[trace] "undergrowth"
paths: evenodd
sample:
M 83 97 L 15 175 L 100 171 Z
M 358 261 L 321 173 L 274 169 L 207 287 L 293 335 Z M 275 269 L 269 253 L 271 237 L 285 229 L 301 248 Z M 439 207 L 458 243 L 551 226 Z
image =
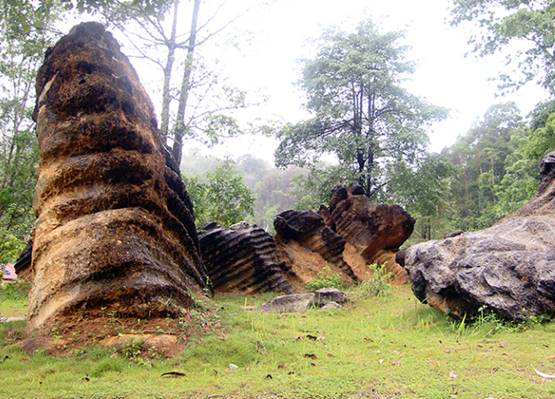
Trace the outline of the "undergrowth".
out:
M 345 284 L 342 278 L 340 273 L 333 272 L 327 263 L 326 263 L 323 268 L 319 273 L 316 278 L 310 281 L 305 284 L 305 288 L 309 290 L 314 291 L 323 288 L 334 288 L 341 289 L 345 287 Z
M 362 299 L 372 297 L 378 297 L 387 296 L 391 291 L 391 287 L 390 282 L 393 275 L 387 271 L 384 265 L 375 263 L 368 266 L 371 272 L 371 276 L 369 279 L 362 282 L 355 287 L 352 292 L 357 299 Z
M 353 287 L 344 289 L 352 301 L 341 309 L 329 312 L 314 309 L 301 314 L 260 313 L 257 308 L 270 297 L 216 296 L 212 302 L 223 327 L 202 332 L 202 328 L 188 340 L 186 349 L 174 358 L 149 358 L 140 362 L 141 344 L 131 345 L 116 352 L 94 346 L 77 350 L 68 356 L 52 357 L 43 351 L 27 354 L 9 338 L 24 331 L 24 322 L 0 323 L 0 398 L 95 398 L 99 399 L 136 398 L 317 399 L 398 399 L 486 399 L 552 399 L 555 395 L 555 384 L 543 379 L 535 373 L 534 368 L 549 374 L 555 374 L 555 323 L 532 319 L 515 328 L 485 312 L 471 323 L 467 319 L 455 322 L 416 300 L 408 287 L 397 287 L 383 290 L 383 274 L 375 277 L 380 289 Z M 208 323 L 199 313 L 191 322 Z M 388 295 L 369 296 L 377 291 Z

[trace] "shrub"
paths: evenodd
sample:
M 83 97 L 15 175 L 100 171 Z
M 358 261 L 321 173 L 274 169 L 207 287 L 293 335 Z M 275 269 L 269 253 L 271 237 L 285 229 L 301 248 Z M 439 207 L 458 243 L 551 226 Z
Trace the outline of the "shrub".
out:
M 306 283 L 305 286 L 308 290 L 314 291 L 323 288 L 336 288 L 340 289 L 344 287 L 344 283 L 342 279 L 340 274 L 332 271 L 327 263 L 322 270 L 317 276 L 316 278 Z
M 368 266 L 372 273 L 371 278 L 359 284 L 356 288 L 354 294 L 357 297 L 361 299 L 369 297 L 379 297 L 386 296 L 390 291 L 391 287 L 389 283 L 391 279 L 391 274 L 386 270 L 384 265 L 374 263 Z

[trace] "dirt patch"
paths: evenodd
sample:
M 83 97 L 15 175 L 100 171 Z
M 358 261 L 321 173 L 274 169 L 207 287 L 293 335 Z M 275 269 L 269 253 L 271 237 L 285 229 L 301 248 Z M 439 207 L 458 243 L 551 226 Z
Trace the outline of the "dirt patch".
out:
M 86 313 L 63 318 L 63 324 L 56 320 L 52 321 L 47 328 L 41 330 L 40 334 L 35 332 L 16 342 L 25 352 L 30 353 L 40 350 L 44 350 L 50 355 L 57 356 L 70 355 L 83 348 L 98 345 L 113 349 L 118 352 L 134 346 L 140 356 L 149 357 L 157 356 L 170 357 L 181 352 L 187 344 L 191 336 L 214 332 L 218 334 L 222 334 L 222 326 L 215 312 L 211 310 L 194 313 L 188 313 L 178 318 L 164 317 L 144 319 L 129 317 L 123 317 L 109 312 L 92 314 Z

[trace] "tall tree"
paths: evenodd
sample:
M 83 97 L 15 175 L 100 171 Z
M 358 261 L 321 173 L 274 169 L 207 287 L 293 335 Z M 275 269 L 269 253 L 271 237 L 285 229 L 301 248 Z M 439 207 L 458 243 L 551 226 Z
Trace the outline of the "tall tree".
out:
M 281 141 L 276 152 L 276 162 L 278 166 L 293 164 L 301 166 L 312 163 L 323 153 L 334 153 L 341 164 L 350 168 L 370 198 L 387 183 L 381 172 L 386 164 L 402 159 L 412 163 L 418 153 L 424 149 L 427 139 L 425 128 L 432 122 L 445 117 L 445 111 L 410 93 L 402 87 L 403 80 L 414 71 L 414 64 L 406 59 L 407 47 L 400 44 L 402 32 L 381 33 L 371 21 L 363 21 L 354 32 L 328 31 L 323 36 L 321 45 L 315 57 L 305 61 L 301 85 L 307 96 L 306 108 L 314 115 L 311 119 L 294 124 L 285 125 L 278 134 Z
M 526 126 L 516 104 L 509 102 L 494 105 L 489 108 L 481 119 L 463 136 L 459 137 L 454 145 L 445 150 L 445 154 L 458 170 L 459 184 L 453 184 L 452 196 L 457 214 L 457 228 L 465 230 L 487 227 L 493 223 L 498 217 L 491 211 L 498 201 L 496 188 L 506 174 L 506 158 L 513 152 L 511 141 L 515 141 L 516 136 L 522 137 L 526 135 Z
M 246 97 L 244 92 L 228 84 L 215 70 L 204 63 L 201 49 L 205 44 L 224 31 L 240 17 L 241 13 L 224 21 L 218 21 L 218 15 L 222 12 L 225 2 L 218 4 L 213 1 L 192 0 L 190 3 L 182 0 L 172 0 L 168 5 L 159 8 L 158 15 L 154 17 L 149 13 L 150 8 L 141 3 L 116 6 L 103 12 L 104 17 L 124 35 L 125 43 L 133 53 L 132 57 L 150 62 L 161 73 L 162 91 L 160 111 L 160 129 L 178 164 L 181 163 L 183 139 L 192 138 L 212 145 L 222 138 L 236 135 L 239 131 L 238 124 L 232 114 L 233 110 L 245 107 Z M 191 21 L 187 24 L 181 22 L 185 20 Z
M 513 72 L 500 75 L 500 88 L 517 88 L 529 81 L 536 80 L 555 95 L 555 1 L 551 0 L 451 0 L 452 6 L 451 13 L 453 25 L 459 25 L 465 22 L 472 22 L 474 34 L 470 37 L 469 42 L 473 47 L 473 51 L 482 56 L 492 54 L 502 50 L 506 50 L 516 44 L 519 50 L 515 51 L 513 47 L 505 53 L 509 62 L 517 62 Z

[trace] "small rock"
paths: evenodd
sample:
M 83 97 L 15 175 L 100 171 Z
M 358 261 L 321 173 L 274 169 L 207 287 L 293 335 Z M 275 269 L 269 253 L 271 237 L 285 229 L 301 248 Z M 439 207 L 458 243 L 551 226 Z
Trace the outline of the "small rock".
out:
M 235 365 L 237 364 L 230 363 L 228 366 L 228 367 L 231 371 L 235 371 L 235 370 L 239 369 L 239 366 Z
M 339 309 L 343 307 L 338 303 L 332 301 L 324 305 L 321 309 L 326 310 L 335 309 Z
M 338 304 L 347 302 L 347 297 L 344 292 L 340 291 L 339 289 L 333 288 L 323 288 L 315 291 L 315 299 L 314 304 L 319 307 L 323 306 L 328 303 L 333 302 L 338 303 Z
M 308 310 L 312 306 L 314 301 L 315 295 L 314 293 L 305 293 L 303 294 L 298 294 L 282 295 L 274 298 L 270 301 L 262 305 L 261 308 L 262 312 L 276 311 L 280 313 L 299 312 L 303 312 Z

